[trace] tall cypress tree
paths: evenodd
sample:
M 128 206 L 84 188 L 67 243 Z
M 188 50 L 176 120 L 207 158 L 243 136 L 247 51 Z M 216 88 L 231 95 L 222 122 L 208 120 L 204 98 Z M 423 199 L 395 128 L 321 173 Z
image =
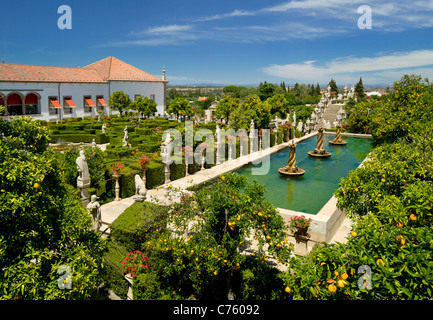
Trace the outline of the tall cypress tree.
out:
M 339 90 L 338 91 L 338 87 L 335 80 L 331 78 L 331 79 L 328 85 L 331 87 L 331 92 L 334 91 L 338 94 Z
M 355 87 L 355 91 L 357 94 L 357 99 L 358 101 L 362 101 L 366 99 L 366 95 L 364 91 L 363 81 L 361 76 L 360 79 L 358 83 L 357 83 Z

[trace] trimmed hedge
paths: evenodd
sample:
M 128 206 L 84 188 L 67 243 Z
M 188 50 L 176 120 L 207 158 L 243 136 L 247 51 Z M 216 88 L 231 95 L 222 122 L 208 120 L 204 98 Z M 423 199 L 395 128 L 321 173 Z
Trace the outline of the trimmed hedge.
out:
M 107 248 L 108 250 L 104 257 L 107 261 L 106 266 L 102 274 L 102 278 L 105 286 L 109 288 L 118 296 L 122 299 L 126 301 L 129 287 L 129 284 L 121 271 L 121 263 L 128 253 L 128 250 L 119 243 L 110 240 L 107 244 Z
M 168 209 L 168 207 L 162 206 L 147 202 L 137 202 L 128 208 L 112 223 L 110 237 L 115 241 L 121 243 L 124 248 L 129 251 L 141 250 L 147 238 L 147 234 L 155 230 L 162 231 L 166 228 L 166 220 Z
M 95 134 L 87 134 L 73 133 L 69 133 L 67 134 L 51 134 L 51 142 L 55 143 L 56 142 L 60 140 L 67 142 L 72 142 L 76 143 L 80 142 L 87 143 L 91 143 L 94 138 L 97 144 L 108 143 L 109 141 L 109 137 L 101 133 Z

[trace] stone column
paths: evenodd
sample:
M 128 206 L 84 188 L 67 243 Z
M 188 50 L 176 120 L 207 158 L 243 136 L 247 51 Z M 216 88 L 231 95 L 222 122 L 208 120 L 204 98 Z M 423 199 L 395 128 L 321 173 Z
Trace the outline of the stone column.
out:
M 165 179 L 164 184 L 170 183 L 171 182 L 170 177 L 170 164 L 164 164 L 164 177 Z
M 115 199 L 113 200 L 118 201 L 120 201 L 121 200 L 120 195 L 120 188 L 119 181 L 120 175 L 118 174 L 114 174 L 113 176 L 115 180 Z

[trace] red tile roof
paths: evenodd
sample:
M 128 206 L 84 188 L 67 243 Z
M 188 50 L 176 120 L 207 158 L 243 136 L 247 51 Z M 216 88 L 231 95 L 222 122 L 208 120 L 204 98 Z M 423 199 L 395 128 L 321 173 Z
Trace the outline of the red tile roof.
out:
M 86 69 L 92 69 L 97 71 L 101 76 L 105 80 L 132 81 L 162 81 L 162 80 L 129 64 L 126 63 L 114 57 L 111 56 L 96 62 L 84 67 Z
M 162 80 L 139 69 L 132 66 L 113 57 L 109 57 L 82 68 L 57 67 L 0 63 L 0 81 L 18 81 L 41 82 L 69 82 L 100 83 L 106 82 L 110 80 L 139 81 L 162 81 Z

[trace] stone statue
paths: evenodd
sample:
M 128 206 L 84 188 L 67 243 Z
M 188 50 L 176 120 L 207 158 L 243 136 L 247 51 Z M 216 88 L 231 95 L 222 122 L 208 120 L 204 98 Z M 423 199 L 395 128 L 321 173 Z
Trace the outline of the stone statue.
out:
M 122 147 L 126 147 L 128 145 L 127 141 L 129 136 L 128 135 L 128 131 L 127 126 L 125 126 L 124 131 L 124 136 L 122 142 Z
M 325 130 L 323 126 L 319 126 L 318 129 L 317 142 L 316 149 L 313 150 L 308 152 L 309 155 L 315 157 L 330 157 L 331 155 L 331 153 L 327 152 L 324 148 L 324 139 L 323 134 L 324 130 Z
M 289 156 L 288 165 L 285 167 L 278 169 L 279 173 L 286 175 L 290 175 L 295 176 L 303 175 L 306 171 L 303 169 L 298 168 L 296 164 L 296 156 L 295 156 L 297 144 L 292 139 L 289 143 L 290 152 Z
M 301 122 L 300 120 L 297 126 L 297 130 L 300 132 L 302 132 L 303 126 L 302 120 Z
M 173 148 L 173 145 L 171 139 L 170 133 L 167 133 L 165 141 L 161 144 L 160 149 L 161 147 L 161 153 L 162 161 L 164 165 L 164 170 L 165 184 L 170 182 L 170 165 L 172 161 L 171 157 L 171 153 Z
M 296 126 L 296 113 L 294 110 L 293 119 L 293 126 Z
M 91 229 L 96 231 L 100 229 L 102 225 L 101 207 L 99 203 L 96 200 L 99 198 L 95 195 L 92 195 L 90 201 L 87 205 L 88 212 L 91 216 L 92 220 L 92 225 Z
M 90 186 L 90 176 L 88 166 L 87 159 L 84 153 L 84 150 L 80 150 L 79 155 L 76 160 L 77 169 L 78 173 L 77 182 L 77 186 L 80 190 L 81 191 L 82 201 L 83 205 L 87 205 L 87 204 L 89 200 L 88 189 Z
M 94 138 L 93 140 L 92 138 L 92 148 L 98 147 L 97 146 L 97 145 Z
M 135 176 L 135 194 L 134 198 L 136 202 L 143 202 L 146 198 L 147 191 L 145 185 L 145 184 L 141 177 L 137 174 Z
M 103 134 L 106 134 L 106 123 L 103 123 L 102 128 L 101 129 Z
M 218 125 L 216 125 L 216 129 L 215 133 L 217 144 L 217 146 L 220 146 L 221 142 L 221 130 Z
M 84 153 L 84 150 L 80 150 L 79 155 L 76 160 L 77 168 L 77 170 L 79 174 L 77 180 L 77 186 L 79 187 L 88 184 L 90 185 L 90 178 L 88 166 L 87 159 Z
M 170 133 L 167 133 L 165 141 L 161 144 L 161 154 L 163 163 L 171 163 L 171 153 L 173 149 L 173 146 L 171 138 Z
M 250 126 L 250 137 L 254 137 L 254 127 L 255 129 L 254 121 L 255 120 L 251 119 Z

